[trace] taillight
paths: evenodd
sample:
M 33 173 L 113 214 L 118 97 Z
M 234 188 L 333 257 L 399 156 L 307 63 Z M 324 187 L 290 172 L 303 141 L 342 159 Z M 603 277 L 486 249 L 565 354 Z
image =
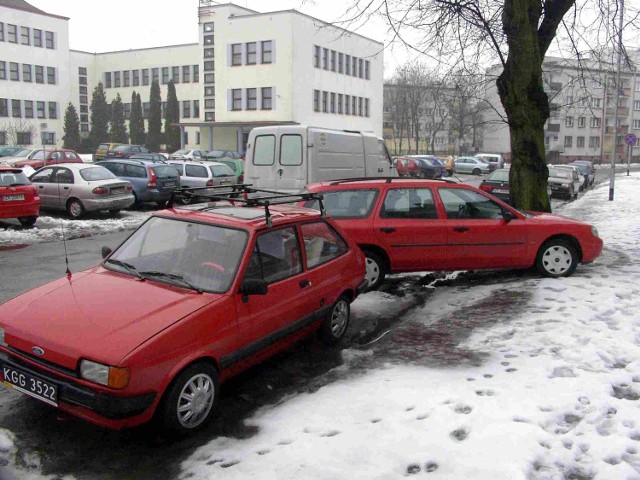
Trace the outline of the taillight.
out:
M 131 184 L 128 184 L 126 188 L 126 190 L 130 192 L 131 190 L 132 192 L 133 188 Z
M 493 186 L 486 184 L 481 184 L 479 188 L 484 191 L 489 192 L 490 192 L 493 190 Z
M 156 188 L 157 184 L 156 182 L 157 180 L 155 173 L 151 167 L 148 167 L 148 171 L 150 179 L 147 185 L 150 188 Z
M 244 181 L 244 176 L 242 173 L 238 178 L 238 181 L 241 185 Z
M 93 195 L 94 194 L 99 195 L 104 195 L 109 193 L 109 191 L 107 188 L 103 187 L 97 187 L 92 190 Z
M 122 158 L 124 154 L 121 152 L 117 152 L 116 155 L 117 157 Z
M 213 187 L 214 185 L 213 180 L 211 179 L 207 181 L 206 186 L 209 187 Z

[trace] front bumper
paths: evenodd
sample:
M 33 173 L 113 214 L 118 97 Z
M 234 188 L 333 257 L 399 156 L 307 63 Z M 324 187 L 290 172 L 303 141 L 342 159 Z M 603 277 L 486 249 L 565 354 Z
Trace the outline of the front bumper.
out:
M 116 197 L 107 197 L 103 199 L 85 199 L 81 201 L 87 211 L 110 210 L 129 208 L 134 203 L 135 199 L 133 193 Z

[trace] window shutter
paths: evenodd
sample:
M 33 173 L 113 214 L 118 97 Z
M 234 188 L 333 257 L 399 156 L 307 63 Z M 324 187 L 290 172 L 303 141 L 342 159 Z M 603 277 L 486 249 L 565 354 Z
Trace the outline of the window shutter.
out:
M 241 65 L 245 65 L 247 64 L 247 60 L 246 43 L 243 44 L 242 43 L 240 48 L 241 52 Z
M 272 87 L 272 110 L 275 110 L 276 108 L 276 87 Z
M 276 42 L 275 40 L 271 40 L 272 44 L 272 63 L 276 63 Z
M 231 89 L 227 89 L 227 110 L 230 111 L 232 110 L 233 102 L 232 91 Z
M 248 93 L 246 88 L 244 88 L 241 90 L 242 100 L 242 108 L 243 110 L 247 110 L 248 106 Z
M 232 46 L 231 44 L 227 44 L 227 66 L 229 66 L 229 68 L 232 64 Z

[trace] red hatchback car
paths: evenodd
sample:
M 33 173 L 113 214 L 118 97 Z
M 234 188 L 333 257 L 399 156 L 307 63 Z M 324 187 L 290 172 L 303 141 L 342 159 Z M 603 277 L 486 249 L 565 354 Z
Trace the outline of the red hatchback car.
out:
M 391 178 L 374 180 L 344 180 L 307 185 L 308 192 L 324 194 L 325 209 L 361 248 L 367 259 L 367 279 L 371 288 L 379 287 L 387 273 L 422 271 L 443 271 L 509 268 L 528 268 L 536 266 L 542 275 L 553 277 L 569 276 L 573 273 L 578 263 L 591 263 L 601 252 L 603 245 L 595 227 L 575 220 L 546 213 L 522 212 L 472 186 L 448 181 Z M 306 201 L 306 206 L 318 208 L 317 200 Z
M 280 205 L 271 197 L 270 206 L 250 201 L 248 207 L 197 205 L 156 212 L 113 252 L 104 246 L 102 264 L 27 292 L 0 306 L 0 371 L 4 384 L 49 404 L 62 411 L 101 426 L 116 429 L 138 425 L 157 417 L 168 429 L 182 434 L 196 430 L 212 417 L 219 394 L 219 383 L 317 330 L 325 342 L 335 345 L 343 337 L 350 318 L 350 303 L 366 285 L 364 255 L 331 220 L 310 209 Z
M 30 226 L 34 224 L 39 216 L 40 206 L 40 199 L 37 191 L 20 168 L 4 166 L 0 166 L 0 218 L 17 218 L 23 226 Z
M 54 164 L 67 163 L 83 163 L 83 161 L 74 150 L 60 149 L 58 150 L 54 150 L 40 151 L 30 159 L 19 160 L 14 162 L 14 166 L 22 168 L 28 166 L 37 169 L 41 168 L 46 165 L 49 166 Z

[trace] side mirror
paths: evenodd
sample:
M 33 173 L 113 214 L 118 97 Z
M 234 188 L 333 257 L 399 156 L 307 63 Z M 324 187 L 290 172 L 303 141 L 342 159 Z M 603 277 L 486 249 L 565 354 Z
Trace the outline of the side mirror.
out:
M 101 251 L 102 257 L 103 259 L 110 255 L 112 252 L 112 251 L 109 247 L 105 246 L 103 246 Z
M 510 210 L 503 210 L 503 217 L 504 219 L 507 223 L 518 218 L 518 217 L 515 213 Z
M 259 279 L 245 279 L 242 283 L 240 291 L 243 297 L 243 302 L 247 303 L 249 295 L 266 295 L 268 291 L 268 285 L 265 280 Z

